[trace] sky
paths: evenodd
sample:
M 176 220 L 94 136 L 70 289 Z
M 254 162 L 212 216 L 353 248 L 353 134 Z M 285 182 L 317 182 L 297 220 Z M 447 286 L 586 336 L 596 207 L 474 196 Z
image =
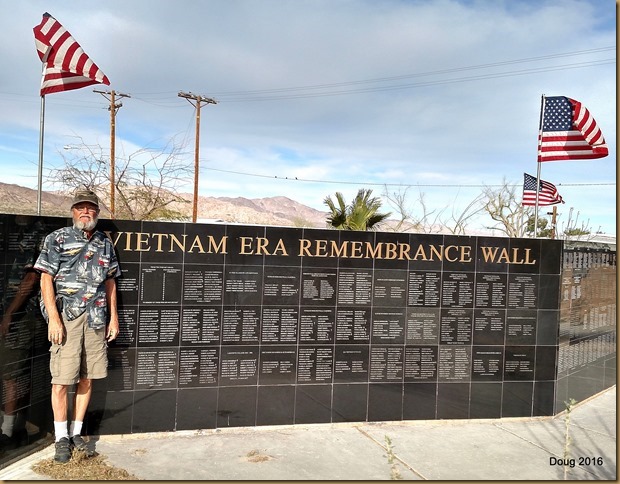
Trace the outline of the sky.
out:
M 4 68 L 0 73 L 0 182 L 38 188 L 41 63 L 35 50 L 33 30 L 46 11 L 58 19 L 111 81 L 110 86 L 99 85 L 45 96 L 43 173 L 59 165 L 76 143 L 110 148 L 109 100 L 94 89 L 126 94 L 116 117 L 116 156 L 118 160 L 144 148 L 158 149 L 173 139 L 184 147 L 182 154 L 193 165 L 196 110 L 179 92 L 192 93 L 218 101 L 201 107 L 199 196 L 258 198 L 283 196 L 324 211 L 324 198 L 340 191 L 348 201 L 363 187 L 382 197 L 384 210 L 395 212 L 384 193 L 405 195 L 407 211 L 421 215 L 420 195 L 428 212 L 459 213 L 486 187 L 514 185 L 520 197 L 525 172 L 555 184 L 566 203 L 558 206 L 559 229 L 571 219 L 595 232 L 616 233 L 616 3 L 610 0 L 151 0 L 88 2 L 80 0 L 15 2 L 0 0 L 5 13 L 0 20 L 6 41 L 0 44 Z M 609 146 L 609 157 L 595 160 L 536 163 L 541 96 L 568 96 L 583 103 L 595 118 Z M 493 221 L 481 216 L 469 222 L 471 231 L 484 231 Z M 190 176 L 185 192 L 192 193 L 194 180 Z M 43 189 L 54 189 L 45 181 Z

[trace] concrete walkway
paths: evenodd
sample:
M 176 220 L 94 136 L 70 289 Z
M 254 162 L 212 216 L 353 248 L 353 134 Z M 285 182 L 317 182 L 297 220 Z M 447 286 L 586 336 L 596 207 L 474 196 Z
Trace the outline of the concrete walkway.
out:
M 94 437 L 91 443 L 113 465 L 124 469 L 141 479 L 152 480 L 388 480 L 399 475 L 406 480 L 551 480 L 564 479 L 565 468 L 559 461 L 565 453 L 565 415 L 552 418 L 528 418 L 485 420 L 452 420 L 397 422 L 370 424 L 332 424 L 224 429 L 218 430 Z M 616 480 L 616 386 L 574 407 L 570 415 L 569 465 L 566 478 L 572 480 Z M 53 445 L 0 471 L 1 480 L 45 480 L 30 469 L 34 463 L 53 456 Z M 387 450 L 386 436 L 391 442 L 391 451 Z M 394 464 L 388 463 L 388 456 L 394 456 Z

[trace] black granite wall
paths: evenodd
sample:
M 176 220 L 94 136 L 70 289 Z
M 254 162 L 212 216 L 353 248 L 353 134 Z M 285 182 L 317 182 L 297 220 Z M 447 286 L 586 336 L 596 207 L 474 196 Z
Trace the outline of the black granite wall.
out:
M 121 335 L 109 348 L 109 377 L 96 382 L 86 424 L 88 434 L 115 434 L 243 426 L 427 419 L 489 418 L 552 415 L 562 410 L 563 397 L 582 399 L 615 383 L 615 290 L 609 290 L 609 278 L 615 279 L 615 251 L 593 267 L 572 267 L 568 262 L 579 249 L 564 252 L 561 241 L 391 233 L 358 232 L 253 226 L 191 224 L 102 220 L 99 225 L 114 241 L 123 272 L 118 284 Z M 16 414 L 16 437 L 9 440 L 20 447 L 41 438 L 52 431 L 46 329 L 36 309 L 37 288 L 31 284 L 36 275 L 27 269 L 44 234 L 69 223 L 67 219 L 0 215 L 3 315 L 9 329 L 2 338 L 3 411 Z M 605 289 L 605 297 L 575 295 L 595 293 L 583 282 L 596 279 Z M 577 364 L 573 353 L 587 345 L 588 363 Z M 589 312 L 587 341 L 580 336 L 584 308 Z M 588 388 L 571 383 L 577 378 L 589 380 Z M 28 293 L 22 302 L 16 295 Z

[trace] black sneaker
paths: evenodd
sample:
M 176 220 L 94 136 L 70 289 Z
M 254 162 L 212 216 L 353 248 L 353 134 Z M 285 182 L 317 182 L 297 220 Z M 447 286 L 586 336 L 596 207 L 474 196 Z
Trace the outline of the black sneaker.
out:
M 60 463 L 66 463 L 70 460 L 72 452 L 71 449 L 71 445 L 70 441 L 68 437 L 64 437 L 55 443 L 55 452 L 54 461 Z
M 94 456 L 94 453 L 89 447 L 87 443 L 81 435 L 76 435 L 71 438 L 71 442 L 73 446 L 76 451 L 82 452 L 88 457 Z
M 15 440 L 11 438 L 4 434 L 0 434 L 0 455 L 4 454 L 7 450 L 11 450 L 16 448 Z

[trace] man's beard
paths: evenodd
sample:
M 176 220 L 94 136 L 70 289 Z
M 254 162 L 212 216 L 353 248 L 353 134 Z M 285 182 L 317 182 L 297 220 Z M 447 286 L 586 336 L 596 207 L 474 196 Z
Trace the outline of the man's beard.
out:
M 97 223 L 98 219 L 95 215 L 91 221 L 87 222 L 83 222 L 80 220 L 74 220 L 74 227 L 79 230 L 88 231 L 90 231 L 94 229 Z

